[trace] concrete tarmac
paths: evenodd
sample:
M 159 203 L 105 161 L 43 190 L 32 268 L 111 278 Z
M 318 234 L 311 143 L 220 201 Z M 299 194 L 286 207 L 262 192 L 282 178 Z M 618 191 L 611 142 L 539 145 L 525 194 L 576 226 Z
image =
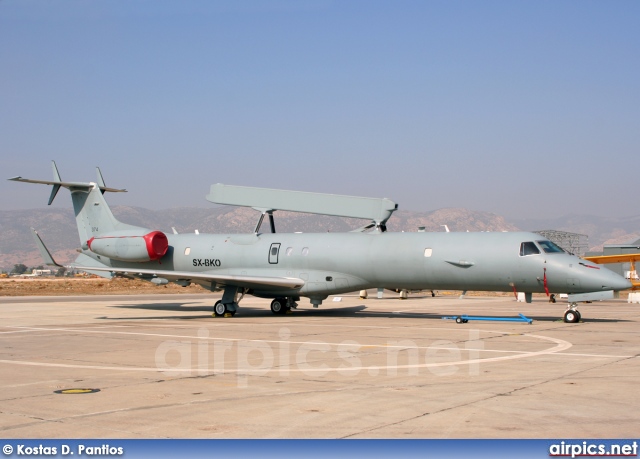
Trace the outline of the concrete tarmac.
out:
M 86 297 L 2 298 L 0 304 L 0 438 L 584 438 L 635 438 L 638 434 L 640 403 L 636 394 L 640 375 L 640 307 L 619 300 L 581 305 L 582 323 L 566 324 L 560 320 L 566 304 L 550 304 L 538 297 L 532 304 L 516 303 L 512 297 L 469 297 L 412 295 L 405 301 L 385 292 L 385 299 L 362 299 L 349 294 L 334 302 L 331 297 L 317 310 L 304 300 L 292 315 L 272 315 L 268 301 L 247 296 L 235 318 L 211 318 L 212 305 L 219 295 Z M 475 322 L 459 324 L 441 317 L 464 314 L 515 318 L 520 312 L 534 319 L 533 325 L 515 322 Z M 70 389 L 94 389 L 87 393 L 56 393 Z

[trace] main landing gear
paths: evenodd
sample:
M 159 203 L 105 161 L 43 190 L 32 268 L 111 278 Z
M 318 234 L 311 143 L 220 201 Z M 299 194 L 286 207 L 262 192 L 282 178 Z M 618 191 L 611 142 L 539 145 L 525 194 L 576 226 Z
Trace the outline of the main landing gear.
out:
M 291 309 L 297 308 L 297 304 L 294 299 L 290 297 L 288 298 L 281 297 L 274 299 L 271 303 L 271 311 L 275 314 L 280 314 L 278 315 L 287 314 L 291 314 Z
M 222 300 L 218 300 L 214 306 L 214 317 L 233 317 L 237 311 L 238 305 L 237 303 L 223 304 Z
M 246 292 L 236 287 L 227 286 L 225 289 L 222 299 L 217 301 L 216 302 L 213 309 L 213 316 L 217 318 L 222 317 L 233 317 L 239 309 L 239 303 Z M 296 301 L 299 301 L 300 297 L 278 297 L 271 302 L 271 311 L 275 314 L 290 314 L 292 309 L 298 308 Z
M 246 291 L 234 286 L 227 286 L 224 291 L 222 299 L 217 301 L 214 306 L 213 317 L 233 317 L 239 308 L 239 303 Z
M 579 311 L 577 309 L 577 303 L 571 303 L 564 314 L 564 322 L 567 323 L 578 323 L 581 319 L 581 315 Z

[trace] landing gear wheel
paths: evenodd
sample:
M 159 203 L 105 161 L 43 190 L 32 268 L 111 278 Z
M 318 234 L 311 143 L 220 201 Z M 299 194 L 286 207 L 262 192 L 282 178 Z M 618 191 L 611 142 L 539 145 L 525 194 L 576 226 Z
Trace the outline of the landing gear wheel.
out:
M 564 317 L 564 322 L 567 323 L 578 323 L 581 317 L 579 312 L 575 310 L 570 309 L 565 312 Z
M 286 299 L 282 298 L 277 298 L 272 301 L 271 306 L 271 311 L 275 314 L 286 314 L 288 309 L 286 305 L 287 305 L 287 303 Z
M 223 301 L 219 300 L 215 303 L 214 308 L 214 316 L 217 317 L 224 317 L 226 312 L 227 312 L 226 307 L 222 302 Z
M 457 324 L 461 324 L 464 323 L 464 319 L 463 319 L 460 317 L 456 317 L 455 321 L 456 321 Z

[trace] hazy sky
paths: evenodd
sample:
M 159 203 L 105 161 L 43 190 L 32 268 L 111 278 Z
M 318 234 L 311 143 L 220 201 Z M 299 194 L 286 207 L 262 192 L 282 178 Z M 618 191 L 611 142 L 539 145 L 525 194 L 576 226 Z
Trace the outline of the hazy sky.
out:
M 109 194 L 108 202 L 159 209 L 180 206 L 208 207 L 205 197 L 212 182 L 241 185 L 391 198 L 406 210 L 431 210 L 444 207 L 464 207 L 514 217 L 552 217 L 575 213 L 615 216 L 638 215 L 638 170 L 640 163 L 640 11 L 639 1 L 326 1 L 0 0 L 0 210 L 46 207 L 49 191 L 45 186 L 6 182 L 8 177 L 51 178 L 50 159 L 57 160 L 63 180 L 95 181 L 94 166 L 100 165 L 108 186 L 128 188 L 129 194 Z M 61 193 L 54 206 L 71 206 L 67 193 Z

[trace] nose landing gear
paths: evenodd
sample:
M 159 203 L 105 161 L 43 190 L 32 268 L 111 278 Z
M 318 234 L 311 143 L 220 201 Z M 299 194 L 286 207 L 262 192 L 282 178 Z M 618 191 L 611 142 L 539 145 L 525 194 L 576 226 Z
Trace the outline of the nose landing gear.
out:
M 565 323 L 576 323 L 580 322 L 581 318 L 581 314 L 580 313 L 577 309 L 577 303 L 571 303 L 564 314 L 564 319 L 563 319 Z

